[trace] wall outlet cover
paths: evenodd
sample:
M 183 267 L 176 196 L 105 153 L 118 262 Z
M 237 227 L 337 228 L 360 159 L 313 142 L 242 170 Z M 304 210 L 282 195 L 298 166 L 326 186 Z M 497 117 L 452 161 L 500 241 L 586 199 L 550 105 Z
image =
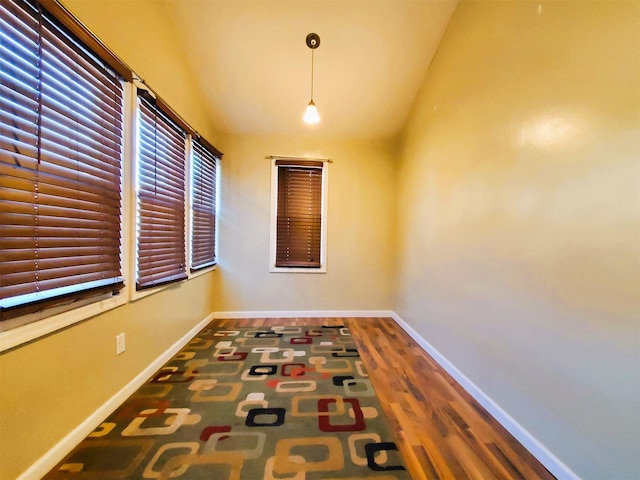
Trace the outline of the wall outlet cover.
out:
M 117 335 L 116 336 L 116 354 L 118 355 L 124 352 L 125 350 L 125 333 L 121 333 Z

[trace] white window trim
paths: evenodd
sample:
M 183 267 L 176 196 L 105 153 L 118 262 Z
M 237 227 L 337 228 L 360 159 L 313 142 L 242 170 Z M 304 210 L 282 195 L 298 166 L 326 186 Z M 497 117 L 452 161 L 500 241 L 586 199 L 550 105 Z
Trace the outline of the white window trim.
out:
M 320 268 L 284 267 L 276 267 L 276 247 L 277 225 L 277 204 L 278 182 L 278 167 L 275 162 L 280 159 L 288 160 L 292 160 L 292 157 L 281 157 L 271 156 L 271 176 L 271 194 L 270 217 L 270 246 L 269 269 L 270 273 L 309 273 L 313 274 L 326 273 L 327 269 L 327 220 L 328 188 L 328 167 L 330 162 L 325 160 L 318 160 L 323 161 L 322 174 L 321 225 L 320 258 Z M 295 160 L 304 161 L 314 160 L 304 157 L 295 157 Z
M 79 322 L 127 303 L 127 294 L 121 291 L 119 295 L 105 300 L 99 301 L 55 315 L 51 315 L 46 318 L 18 327 L 6 331 L 0 332 L 0 352 L 11 349 L 39 338 Z M 12 320 L 5 320 L 3 324 L 10 322 Z
M 219 245 L 218 240 L 219 230 L 218 226 L 220 174 L 220 159 L 214 156 L 216 172 L 216 190 L 215 207 L 216 223 L 215 234 L 214 253 L 216 264 L 195 271 L 191 271 L 192 257 L 192 239 L 193 217 L 193 204 L 192 200 L 193 186 L 192 182 L 194 165 L 192 156 L 193 148 L 193 136 L 188 135 L 189 141 L 187 147 L 187 152 L 188 165 L 187 174 L 187 200 L 185 220 L 188 220 L 185 231 L 187 236 L 186 242 L 187 254 L 187 269 L 188 279 L 195 278 L 213 271 L 217 269 L 218 253 L 218 249 Z

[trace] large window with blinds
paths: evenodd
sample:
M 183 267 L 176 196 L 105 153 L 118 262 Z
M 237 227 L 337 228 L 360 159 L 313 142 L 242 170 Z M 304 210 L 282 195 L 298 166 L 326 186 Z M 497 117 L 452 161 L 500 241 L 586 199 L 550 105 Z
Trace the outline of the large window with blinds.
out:
M 220 154 L 214 149 L 201 139 L 193 139 L 192 143 L 191 170 L 191 271 L 197 271 L 215 265 L 216 261 L 216 211 L 217 205 L 216 201 L 217 161 Z
M 147 95 L 139 95 L 137 190 L 137 271 L 136 286 L 137 290 L 153 287 L 187 278 L 186 263 L 185 216 L 186 184 L 185 170 L 186 166 L 186 132 L 176 123 Z
M 222 155 L 197 132 L 123 62 L 56 0 L 0 0 L 0 322 L 0 350 L 11 348 L 146 295 L 135 290 L 149 289 L 205 272 L 216 263 L 216 187 L 217 167 Z M 123 273 L 122 265 L 136 265 Z
M 72 34 L 58 24 L 36 1 L 4 1 L 0 2 L 0 254 L 0 319 L 7 319 L 63 303 L 71 303 L 84 297 L 117 292 L 123 285 L 120 262 L 123 87 L 117 75 Z
M 279 271 L 322 272 L 326 271 L 326 214 L 326 188 L 327 180 L 326 163 L 321 161 L 312 161 L 284 159 L 275 159 L 273 164 L 272 203 L 272 239 L 271 271 Z

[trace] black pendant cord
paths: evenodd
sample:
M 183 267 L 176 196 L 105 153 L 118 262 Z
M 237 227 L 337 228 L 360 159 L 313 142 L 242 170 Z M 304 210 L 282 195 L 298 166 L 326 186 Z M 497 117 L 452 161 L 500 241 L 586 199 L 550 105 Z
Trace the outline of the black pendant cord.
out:
M 314 72 L 314 50 L 319 47 L 320 43 L 320 37 L 315 33 L 309 33 L 305 40 L 306 45 L 311 49 L 312 54 L 311 77 L 311 103 L 313 103 L 313 94 Z
M 312 51 L 312 56 L 311 75 L 311 102 L 313 102 L 313 91 L 314 71 L 314 51 L 312 48 L 311 53 Z

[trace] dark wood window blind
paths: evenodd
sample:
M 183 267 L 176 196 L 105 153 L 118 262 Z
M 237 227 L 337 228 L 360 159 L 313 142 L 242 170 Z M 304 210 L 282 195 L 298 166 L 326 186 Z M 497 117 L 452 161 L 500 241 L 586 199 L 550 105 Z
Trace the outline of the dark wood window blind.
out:
M 139 100 L 138 174 L 137 277 L 136 287 L 138 290 L 186 279 L 185 226 L 185 176 L 186 134 L 180 127 L 159 109 L 152 99 L 145 98 L 141 95 Z
M 123 284 L 120 267 L 120 236 L 123 91 L 121 81 L 113 71 L 35 2 L 3 0 L 0 4 L 0 293 L 1 320 L 88 296 L 117 291 Z
M 208 267 L 216 263 L 215 252 L 216 212 L 216 175 L 217 159 L 214 153 L 198 140 L 194 139 L 192 143 L 192 220 L 191 251 L 191 271 Z
M 276 267 L 292 267 L 321 268 L 322 188 L 323 162 L 299 161 L 275 160 L 278 172 L 277 213 L 276 238 Z

